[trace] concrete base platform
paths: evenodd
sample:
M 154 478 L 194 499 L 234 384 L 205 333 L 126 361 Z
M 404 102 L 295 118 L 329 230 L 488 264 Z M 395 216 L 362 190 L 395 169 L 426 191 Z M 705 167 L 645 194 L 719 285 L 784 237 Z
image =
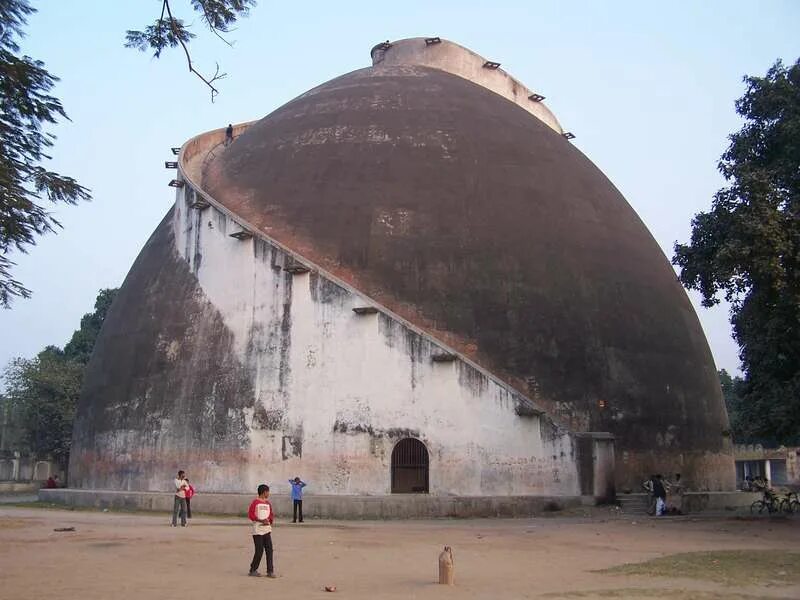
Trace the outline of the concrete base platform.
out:
M 585 503 L 594 504 L 594 499 L 579 497 L 509 496 L 475 497 L 415 495 L 360 496 L 309 495 L 304 499 L 304 514 L 308 518 L 343 519 L 415 519 L 426 518 L 531 517 L 539 514 L 578 506 Z M 130 492 L 126 491 L 63 489 L 43 489 L 39 491 L 39 500 L 68 506 L 170 512 L 173 507 L 173 494 L 161 492 Z M 192 512 L 217 514 L 244 515 L 254 495 L 242 494 L 200 493 L 192 500 Z M 292 513 L 292 501 L 288 495 L 274 495 L 270 498 L 278 516 L 284 520 Z

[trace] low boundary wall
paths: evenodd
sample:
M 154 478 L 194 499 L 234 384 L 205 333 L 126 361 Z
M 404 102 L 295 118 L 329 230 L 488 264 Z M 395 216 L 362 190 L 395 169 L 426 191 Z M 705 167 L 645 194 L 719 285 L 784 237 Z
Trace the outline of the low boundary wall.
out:
M 737 511 L 748 509 L 753 502 L 761 498 L 761 494 L 753 492 L 734 491 L 732 492 L 692 492 L 684 493 L 681 497 L 680 507 L 682 512 L 686 514 L 705 512 Z
M 42 486 L 42 482 L 36 481 L 30 482 L 0 481 L 0 493 L 11 493 L 34 492 L 39 490 Z
M 308 495 L 304 501 L 304 516 L 311 518 L 340 519 L 404 519 L 500 517 L 531 517 L 546 512 L 579 506 L 585 502 L 594 503 L 594 498 L 529 496 L 489 496 L 485 497 L 410 495 L 370 496 Z M 43 489 L 39 491 L 39 500 L 68 506 L 152 511 L 172 513 L 173 494 L 168 492 L 143 492 L 103 490 L 63 489 Z M 192 512 L 217 514 L 244 515 L 254 494 L 199 493 L 192 501 Z M 292 503 L 289 495 L 273 495 L 270 499 L 279 518 L 285 521 L 292 513 Z

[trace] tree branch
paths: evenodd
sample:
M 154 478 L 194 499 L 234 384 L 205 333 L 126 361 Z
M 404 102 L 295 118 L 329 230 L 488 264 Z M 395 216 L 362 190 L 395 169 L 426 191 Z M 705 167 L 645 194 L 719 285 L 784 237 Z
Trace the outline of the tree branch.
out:
M 179 34 L 175 26 L 175 20 L 171 12 L 171 8 L 169 4 L 169 0 L 164 0 L 162 11 L 166 9 L 169 19 L 171 29 L 184 51 L 186 58 L 189 71 L 194 74 L 210 88 L 211 92 L 211 97 L 212 103 L 219 92 L 212 83 L 223 78 L 227 75 L 219 72 L 219 65 L 217 64 L 215 73 L 211 78 L 207 78 L 194 68 L 190 53 L 188 48 Z
M 211 18 L 206 8 L 205 3 L 199 2 L 201 7 L 207 24 L 210 30 L 221 40 L 230 47 L 232 48 L 233 44 L 224 38 L 219 32 L 218 28 L 212 24 Z

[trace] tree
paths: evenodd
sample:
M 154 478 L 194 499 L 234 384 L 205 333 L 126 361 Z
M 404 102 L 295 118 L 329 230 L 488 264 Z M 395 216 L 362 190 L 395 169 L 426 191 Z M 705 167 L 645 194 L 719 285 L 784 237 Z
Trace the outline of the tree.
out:
M 731 303 L 731 321 L 744 372 L 738 420 L 744 436 L 788 444 L 800 443 L 800 66 L 799 60 L 787 68 L 778 60 L 764 77 L 745 77 L 746 92 L 735 104 L 737 112 L 746 120 L 742 129 L 730 136 L 730 145 L 719 161 L 719 169 L 729 185 L 716 193 L 710 211 L 698 214 L 693 218 L 691 241 L 685 245 L 676 243 L 673 263 L 681 268 L 680 278 L 685 287 L 700 291 L 704 306 L 713 306 L 723 297 Z
M 7 389 L 6 393 L 11 413 L 17 415 L 19 428 L 23 433 L 22 440 L 28 450 L 38 457 L 50 456 L 64 462 L 69 452 L 75 409 L 80 390 L 84 365 L 66 358 L 59 348 L 49 345 L 33 359 L 15 359 L 6 371 L 5 377 Z
M 723 397 L 730 421 L 730 426 L 733 439 L 736 443 L 751 443 L 754 441 L 745 434 L 742 419 L 742 400 L 744 381 L 740 376 L 732 376 L 724 369 L 720 369 L 718 374 Z
M 119 289 L 103 289 L 98 293 L 94 312 L 84 315 L 80 324 L 63 350 L 55 346 L 48 346 L 33 359 L 16 358 L 6 369 L 4 375 L 6 390 L 4 396 L 0 397 L 1 412 L 4 417 L 3 447 L 42 457 L 50 455 L 65 464 L 69 453 L 74 415 L 82 384 L 84 373 L 102 324 Z
M 154 50 L 154 58 L 159 58 L 163 50 L 180 46 L 185 55 L 189 71 L 194 74 L 210 89 L 212 102 L 218 93 L 214 83 L 225 77 L 226 73 L 221 73 L 217 63 L 214 75 L 204 75 L 195 69 L 188 47 L 189 43 L 196 37 L 182 19 L 175 17 L 169 0 L 162 0 L 160 14 L 153 24 L 142 30 L 127 30 L 125 47 L 143 51 Z M 256 0 L 191 0 L 191 6 L 199 16 L 203 25 L 224 42 L 229 45 L 223 34 L 230 32 L 231 28 L 239 19 L 247 16 L 250 9 L 256 5 Z
M 64 347 L 64 354 L 68 359 L 73 360 L 85 365 L 89 362 L 96 340 L 109 309 L 119 290 L 117 287 L 113 289 L 103 289 L 99 291 L 94 307 L 94 312 L 85 314 L 81 320 L 79 329 L 74 332 L 70 340 Z
M 42 62 L 26 56 L 18 56 L 19 48 L 17 40 L 21 38 L 29 15 L 35 11 L 26 0 L 0 0 L 0 306 L 9 308 L 13 297 L 29 297 L 31 292 L 11 276 L 11 269 L 15 263 L 8 257 L 11 250 L 26 252 L 28 246 L 35 244 L 35 237 L 54 230 L 61 225 L 38 201 L 44 198 L 53 203 L 73 204 L 90 198 L 89 191 L 71 178 L 45 169 L 40 163 L 49 157 L 45 151 L 54 144 L 55 136 L 42 131 L 43 126 L 54 123 L 60 118 L 68 119 L 60 101 L 49 93 L 58 79 L 49 73 Z
M 72 178 L 47 170 L 41 163 L 50 158 L 46 151 L 54 144 L 55 136 L 43 128 L 68 117 L 59 99 L 50 94 L 58 78 L 48 72 L 43 62 L 27 56 L 19 56 L 19 41 L 23 36 L 28 17 L 36 11 L 27 0 L 0 0 L 0 307 L 9 308 L 15 297 L 29 298 L 32 292 L 12 276 L 13 262 L 10 257 L 12 251 L 26 252 L 35 242 L 37 237 L 62 227 L 41 202 L 76 204 L 90 199 L 90 191 Z M 144 50 L 153 49 L 157 58 L 164 49 L 181 46 L 185 54 L 190 72 L 196 74 L 211 90 L 212 100 L 218 92 L 214 82 L 226 76 L 218 68 L 213 75 L 205 76 L 195 69 L 188 47 L 195 34 L 190 31 L 191 27 L 175 16 L 169 0 L 162 0 L 160 16 L 154 24 L 142 30 L 128 30 L 125 46 Z M 239 19 L 245 17 L 256 4 L 256 0 L 191 0 L 190 6 L 199 16 L 202 23 L 215 35 L 227 43 L 224 36 Z

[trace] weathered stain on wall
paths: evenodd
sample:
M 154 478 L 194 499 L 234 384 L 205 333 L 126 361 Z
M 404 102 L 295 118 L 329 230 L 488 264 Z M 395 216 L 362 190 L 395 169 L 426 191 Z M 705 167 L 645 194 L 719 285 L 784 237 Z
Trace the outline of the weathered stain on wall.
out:
M 191 225 L 197 215 L 183 207 L 170 211 L 140 253 L 108 315 L 89 365 L 76 417 L 70 464 L 70 484 L 74 486 L 116 489 L 166 489 L 170 477 L 179 467 L 191 465 L 192 474 L 212 489 L 238 489 L 242 478 L 243 457 L 248 454 L 250 424 L 246 421 L 256 401 L 250 373 L 235 352 L 232 335 L 219 312 L 206 298 L 186 260 L 177 252 L 172 219 L 181 214 L 184 231 L 195 237 Z M 192 247 L 189 257 L 197 256 Z

